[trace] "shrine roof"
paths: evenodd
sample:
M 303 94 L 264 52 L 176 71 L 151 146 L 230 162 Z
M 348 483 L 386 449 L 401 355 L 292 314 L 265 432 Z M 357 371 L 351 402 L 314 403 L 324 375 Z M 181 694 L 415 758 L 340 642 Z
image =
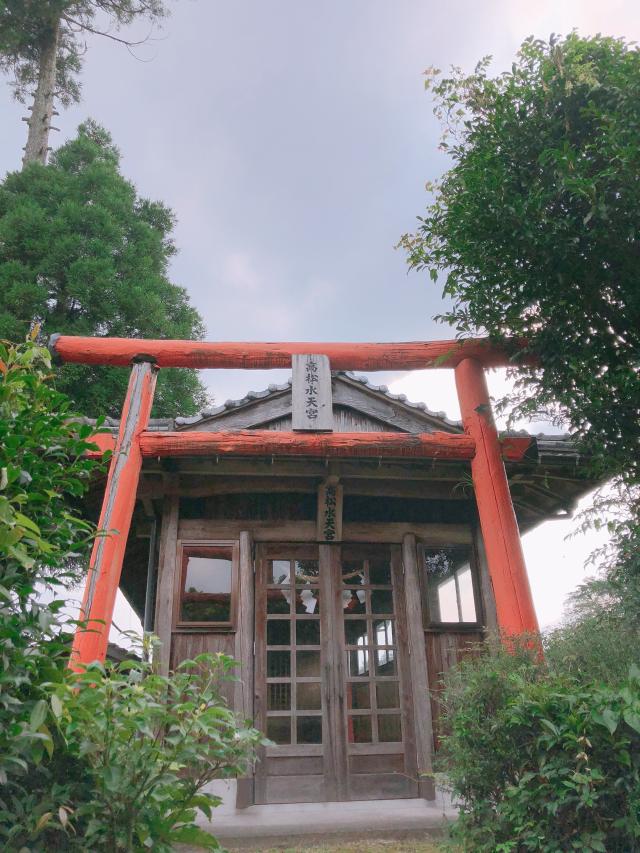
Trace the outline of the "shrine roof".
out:
M 332 371 L 332 377 L 344 378 L 359 384 L 391 401 L 399 403 L 407 407 L 426 414 L 432 418 L 442 421 L 444 425 L 462 430 L 462 423 L 448 418 L 445 412 L 431 410 L 424 402 L 412 402 L 403 394 L 393 394 L 386 385 L 375 385 L 368 377 L 348 371 Z M 176 427 L 195 425 L 201 421 L 223 413 L 287 391 L 291 388 L 292 381 L 290 377 L 284 384 L 271 384 L 265 389 L 261 391 L 249 391 L 244 397 L 234 400 L 230 399 L 220 406 L 210 408 L 190 417 L 175 417 L 175 423 Z

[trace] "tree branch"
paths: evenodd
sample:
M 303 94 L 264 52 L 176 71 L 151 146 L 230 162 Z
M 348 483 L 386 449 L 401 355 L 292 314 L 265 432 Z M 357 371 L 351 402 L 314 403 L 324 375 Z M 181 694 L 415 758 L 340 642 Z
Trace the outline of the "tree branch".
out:
M 150 36 L 138 41 L 129 41 L 114 35 L 105 31 L 95 29 L 88 25 L 62 14 L 62 19 L 71 26 L 77 27 L 77 31 L 86 31 L 98 35 L 103 36 L 118 43 L 122 44 L 129 48 L 147 43 L 150 39 Z

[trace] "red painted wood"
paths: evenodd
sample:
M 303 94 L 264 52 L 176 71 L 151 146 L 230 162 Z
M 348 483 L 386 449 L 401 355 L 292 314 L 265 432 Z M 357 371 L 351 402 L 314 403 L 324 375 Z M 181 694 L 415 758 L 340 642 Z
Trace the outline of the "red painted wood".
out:
M 516 436 L 501 439 L 502 455 L 505 461 L 518 462 L 523 460 L 528 450 L 536 445 L 532 437 Z M 115 450 L 116 438 L 113 434 L 101 433 L 93 437 L 92 441 L 100 448 L 96 451 L 91 451 L 87 455 L 92 458 L 98 458 L 107 450 Z M 246 431 L 255 438 L 257 432 L 260 437 L 263 432 L 270 433 L 261 440 L 268 444 L 266 455 L 276 454 L 281 455 L 296 455 L 291 451 L 287 454 L 282 448 L 282 444 L 272 445 L 273 438 L 283 434 L 275 431 Z M 160 435 L 173 435 L 175 441 L 182 444 L 183 439 L 192 437 L 194 432 L 180 432 L 178 433 L 164 433 Z M 143 438 L 143 456 L 150 455 L 159 455 L 155 451 L 147 453 L 147 448 L 151 448 L 152 442 L 147 444 L 146 435 L 157 435 L 157 433 L 144 433 Z M 359 447 L 365 436 L 373 441 L 382 433 L 356 433 L 360 438 Z M 231 436 L 239 433 L 202 433 L 202 435 L 211 436 L 222 435 L 227 439 Z M 222 452 L 231 453 L 229 442 L 225 441 L 225 451 L 206 451 L 211 453 Z M 238 455 L 248 444 L 237 443 Z M 329 449 L 326 455 L 339 455 L 341 451 Z M 300 446 L 301 434 L 291 433 L 297 438 L 296 447 Z M 379 446 L 374 455 L 380 455 L 383 448 Z M 187 455 L 201 455 L 205 450 L 200 450 L 197 454 L 190 453 Z M 184 451 L 179 451 L 174 455 L 185 455 Z M 389 455 L 386 450 L 381 455 Z M 398 434 L 403 437 L 407 434 Z M 397 437 L 397 434 L 390 434 Z M 167 451 L 163 451 L 162 456 Z
M 100 365 L 129 365 L 134 357 L 141 354 L 153 357 L 159 367 L 267 369 L 290 367 L 292 354 L 323 354 L 329 356 L 332 370 L 400 370 L 453 367 L 465 358 L 473 357 L 488 367 L 504 366 L 511 363 L 509 356 L 503 351 L 482 338 L 459 341 L 453 340 L 422 342 L 388 343 L 337 343 L 209 342 L 173 340 L 158 340 L 53 336 L 50 346 L 56 357 L 64 362 Z
M 71 668 L 78 669 L 80 665 L 105 660 L 116 595 L 120 579 L 125 549 L 135 503 L 142 461 L 140 446 L 140 435 L 147 426 L 153 401 L 156 379 L 156 369 L 146 362 L 133 367 L 125 400 L 119 432 L 109 471 L 98 528 L 106 533 L 97 537 L 93 547 L 81 610 L 81 618 L 87 621 L 87 631 L 79 627 L 75 633 L 70 664 Z
M 97 446 L 98 450 L 89 451 L 85 454 L 90 458 L 101 458 L 105 451 L 109 450 L 113 451 L 116 446 L 116 436 L 112 433 L 98 433 L 91 437 L 91 442 Z
M 334 433 L 302 433 L 265 430 L 242 430 L 230 432 L 143 432 L 140 442 L 143 457 L 191 456 L 300 456 L 323 457 L 398 457 L 451 459 L 466 460 L 471 459 L 474 453 L 474 440 L 465 434 L 450 434 L 441 432 L 417 434 L 376 432 Z
M 507 436 L 500 439 L 502 457 L 505 461 L 516 462 L 523 461 L 528 451 L 532 450 L 536 451 L 535 439 L 530 436 Z
M 489 570 L 494 591 L 499 627 L 508 634 L 537 633 L 539 629 L 523 555 L 519 531 L 514 511 L 497 433 L 493 420 L 483 366 L 475 360 L 467 358 L 458 365 L 455 372 L 456 382 L 464 426 L 467 433 L 475 441 L 476 451 L 471 467 L 480 521 Z

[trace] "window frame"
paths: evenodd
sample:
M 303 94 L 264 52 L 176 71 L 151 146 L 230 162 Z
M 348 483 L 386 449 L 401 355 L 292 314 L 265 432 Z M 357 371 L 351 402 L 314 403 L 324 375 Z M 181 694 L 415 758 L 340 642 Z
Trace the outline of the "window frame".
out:
M 180 542 L 175 589 L 173 631 L 212 633 L 230 633 L 236 630 L 238 607 L 239 577 L 239 540 L 199 540 Z M 188 563 L 188 558 L 192 556 L 229 558 L 229 553 L 231 560 L 231 575 L 230 608 L 229 620 L 221 621 L 188 621 L 181 618 L 183 600 L 185 592 L 184 588 Z
M 417 553 L 422 599 L 423 625 L 425 630 L 443 632 L 474 632 L 484 628 L 485 621 L 479 573 L 479 561 L 475 541 L 463 544 L 455 543 L 439 545 L 418 543 Z M 437 621 L 431 618 L 429 603 L 429 583 L 427 573 L 425 569 L 425 551 L 447 550 L 468 548 L 476 620 L 474 622 L 464 621 Z

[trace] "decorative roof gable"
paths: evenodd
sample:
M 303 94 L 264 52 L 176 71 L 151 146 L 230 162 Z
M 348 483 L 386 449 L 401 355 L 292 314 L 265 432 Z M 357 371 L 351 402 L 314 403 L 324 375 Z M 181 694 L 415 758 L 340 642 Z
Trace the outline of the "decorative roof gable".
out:
M 393 395 L 385 385 L 375 386 L 366 377 L 344 372 L 333 372 L 332 377 L 332 390 L 335 432 L 383 431 L 416 433 L 441 431 L 451 433 L 462 433 L 462 425 L 447 418 L 443 412 L 431 412 L 424 403 L 410 403 L 404 395 Z M 244 429 L 259 429 L 290 430 L 292 415 L 292 389 L 290 380 L 282 385 L 271 385 L 263 391 L 251 391 L 242 399 L 228 401 L 222 406 L 207 410 L 193 417 L 179 417 L 175 419 L 176 430 L 214 431 Z

